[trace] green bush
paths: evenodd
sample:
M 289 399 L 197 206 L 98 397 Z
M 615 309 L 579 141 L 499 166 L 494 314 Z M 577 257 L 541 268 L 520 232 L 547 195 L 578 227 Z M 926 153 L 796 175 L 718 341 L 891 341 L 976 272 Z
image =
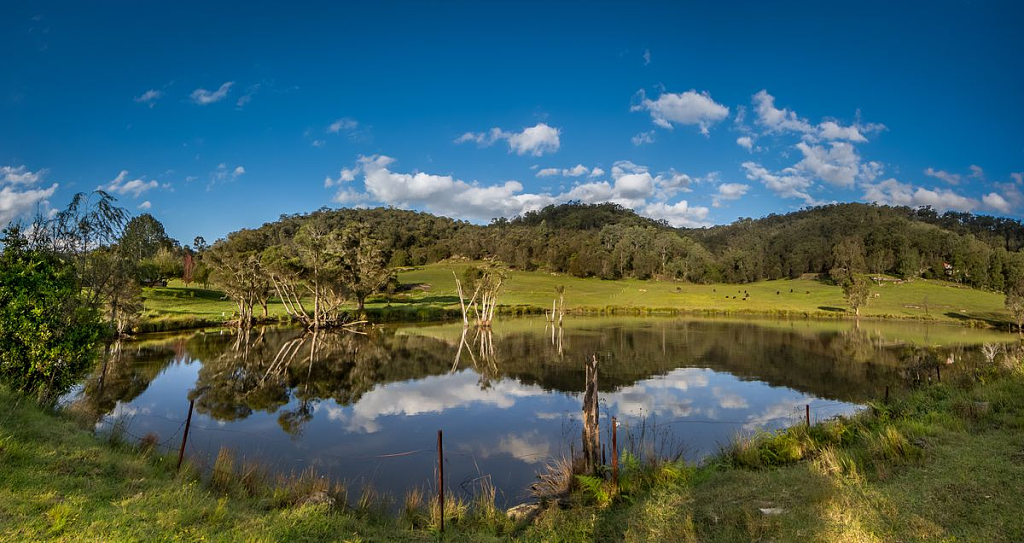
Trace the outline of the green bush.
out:
M 29 247 L 25 238 L 16 226 L 4 230 L 3 244 L 4 248 L 0 260 L 0 379 L 12 388 L 26 394 L 34 394 L 42 401 L 52 401 L 69 389 L 95 361 L 98 346 L 105 330 L 97 310 L 85 302 L 73 267 L 54 254 Z

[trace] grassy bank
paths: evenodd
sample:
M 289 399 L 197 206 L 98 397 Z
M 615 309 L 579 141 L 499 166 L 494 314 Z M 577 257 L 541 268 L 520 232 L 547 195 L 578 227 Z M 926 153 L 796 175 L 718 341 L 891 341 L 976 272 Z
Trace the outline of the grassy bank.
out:
M 541 313 L 550 308 L 556 286 L 566 286 L 566 306 L 570 311 L 589 314 L 688 313 L 714 315 L 763 315 L 822 318 L 848 318 L 852 316 L 839 288 L 810 278 L 759 282 L 741 285 L 731 284 L 702 285 L 665 281 L 583 279 L 537 271 L 531 272 L 512 271 L 499 300 L 504 312 L 515 314 Z M 866 318 L 923 320 L 960 323 L 976 326 L 1008 326 L 1008 319 L 1001 294 L 962 287 L 952 283 L 928 280 L 900 283 L 892 281 L 873 286 L 869 304 L 860 311 Z M 391 296 L 371 299 L 367 306 L 368 317 L 376 322 L 426 322 L 459 318 L 458 300 L 451 271 L 461 272 L 468 263 L 431 265 L 402 271 L 398 278 L 408 289 Z M 219 325 L 230 319 L 235 309 L 233 303 L 217 290 L 191 288 L 172 282 L 170 286 L 145 289 L 145 308 L 138 332 L 159 331 Z M 275 300 L 268 305 L 268 318 L 272 321 L 287 318 L 283 306 Z
M 654 466 L 637 464 L 624 455 L 620 494 L 607 481 L 578 484 L 567 508 L 552 505 L 541 510 L 533 523 L 514 524 L 488 504 L 457 507 L 447 522 L 446 540 L 596 541 L 1019 541 L 1024 539 L 1024 518 L 1019 513 L 1024 497 L 1024 373 L 1018 360 L 995 367 L 947 375 L 945 382 L 924 387 L 889 404 L 874 405 L 857 416 L 740 440 L 699 468 L 671 462 Z M 0 420 L 0 540 L 187 540 L 318 541 L 436 540 L 434 516 L 424 495 L 407 497 L 408 508 L 397 516 L 383 512 L 374 502 L 312 477 L 282 478 L 270 485 L 225 454 L 213 477 L 190 465 L 176 475 L 172 457 L 113 439 L 97 439 L 68 413 L 53 414 L 0 390 L 0 400 L 8 407 Z M 303 503 L 319 490 L 352 507 Z

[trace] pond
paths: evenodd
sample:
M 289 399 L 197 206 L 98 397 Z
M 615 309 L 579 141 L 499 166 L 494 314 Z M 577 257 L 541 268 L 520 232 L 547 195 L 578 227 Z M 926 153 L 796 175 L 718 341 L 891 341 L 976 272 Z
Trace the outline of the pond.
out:
M 311 467 L 319 474 L 360 487 L 366 484 L 399 500 L 409 488 L 430 486 L 435 476 L 437 430 L 444 430 L 446 484 L 456 493 L 473 494 L 483 476 L 495 486 L 500 506 L 528 501 L 530 485 L 549 461 L 579 451 L 585 373 L 584 361 L 597 355 L 602 443 L 607 443 L 610 416 L 619 417 L 619 444 L 643 455 L 681 456 L 696 462 L 740 434 L 788 426 L 804 420 L 807 405 L 814 420 L 852 413 L 868 401 L 882 398 L 886 387 L 906 386 L 909 345 L 934 346 L 948 362 L 979 356 L 979 344 L 1014 340 L 1016 336 L 953 326 L 901 323 L 791 320 L 769 321 L 637 317 L 633 318 L 574 318 L 554 330 L 541 318 L 505 319 L 485 334 L 470 328 L 464 338 L 461 323 L 423 326 L 379 326 L 363 334 L 340 332 L 312 334 L 293 328 L 255 329 L 247 333 L 220 330 L 148 337 L 120 344 L 76 391 L 69 401 L 96 416 L 98 430 L 108 429 L 116 419 L 134 439 L 152 433 L 169 451 L 178 448 L 191 398 L 195 403 L 186 453 L 199 465 L 211 463 L 222 446 L 283 472 L 298 472 Z

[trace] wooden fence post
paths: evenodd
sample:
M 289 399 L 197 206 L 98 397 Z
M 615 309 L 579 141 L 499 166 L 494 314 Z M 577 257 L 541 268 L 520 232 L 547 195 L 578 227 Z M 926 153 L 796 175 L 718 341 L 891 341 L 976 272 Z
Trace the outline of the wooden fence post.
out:
M 190 427 L 190 423 L 193 411 L 195 399 L 191 399 L 187 416 L 183 437 L 180 448 L 177 462 L 176 471 L 180 471 L 180 467 L 182 463 Z
M 438 430 L 437 437 L 438 465 L 438 494 L 439 516 L 439 524 L 440 532 L 444 533 L 444 489 L 443 466 L 443 453 L 442 430 Z
M 617 445 L 617 421 L 616 417 L 612 417 L 611 421 L 612 433 L 612 478 L 616 491 L 619 489 L 619 467 Z
M 809 405 L 808 403 L 805 407 L 805 410 L 806 424 L 809 428 L 810 426 L 810 412 Z

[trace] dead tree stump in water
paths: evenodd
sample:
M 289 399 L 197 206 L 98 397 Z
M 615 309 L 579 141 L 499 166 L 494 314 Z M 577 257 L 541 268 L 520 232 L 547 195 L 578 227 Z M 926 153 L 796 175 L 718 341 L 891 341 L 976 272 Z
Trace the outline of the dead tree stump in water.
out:
M 600 465 L 600 443 L 597 381 L 598 373 L 598 360 L 595 354 L 590 360 L 585 363 L 586 373 L 586 389 L 583 404 L 583 441 L 584 468 L 587 473 L 595 473 Z

